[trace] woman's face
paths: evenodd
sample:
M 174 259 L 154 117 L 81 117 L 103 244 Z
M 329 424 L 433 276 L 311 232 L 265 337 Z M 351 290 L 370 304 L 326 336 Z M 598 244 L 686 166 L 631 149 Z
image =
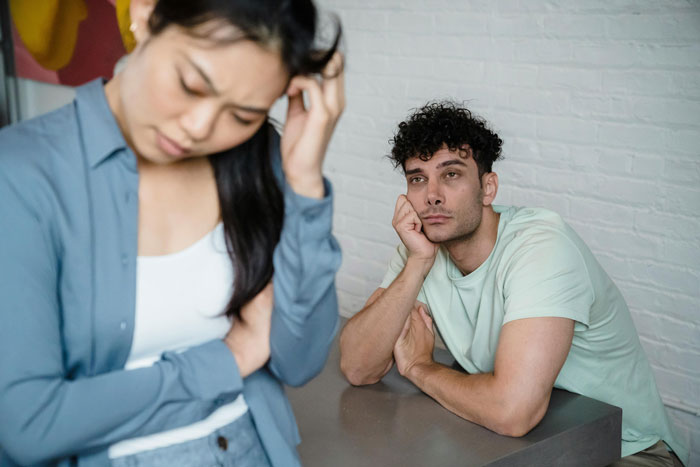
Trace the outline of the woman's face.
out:
M 191 157 L 204 156 L 237 146 L 251 137 L 263 123 L 271 106 L 284 92 L 290 77 L 278 53 L 267 49 L 249 40 L 240 40 L 229 43 L 216 42 L 217 34 L 229 35 L 236 32 L 229 26 L 209 27 L 217 25 L 204 24 L 201 30 L 209 30 L 211 35 L 205 39 L 193 36 L 178 26 L 169 26 L 158 35 L 141 37 L 140 42 L 117 79 L 117 92 L 116 105 L 109 99 L 128 144 L 141 157 L 153 163 L 167 163 Z

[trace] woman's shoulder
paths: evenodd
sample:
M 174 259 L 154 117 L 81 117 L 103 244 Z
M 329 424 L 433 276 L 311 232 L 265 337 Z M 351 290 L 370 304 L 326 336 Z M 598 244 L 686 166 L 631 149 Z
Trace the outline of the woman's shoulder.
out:
M 0 166 L 5 173 L 14 173 L 32 168 L 36 169 L 43 166 L 49 166 L 56 162 L 56 158 L 63 160 L 74 158 L 81 153 L 77 119 L 74 103 L 71 103 L 43 115 L 0 129 Z
M 20 122 L 0 130 L 0 189 L 5 199 L 20 198 L 27 202 L 52 196 L 57 186 L 62 174 L 71 173 L 78 174 L 83 163 L 75 109 L 73 104 L 69 104 L 56 110 L 32 119 Z

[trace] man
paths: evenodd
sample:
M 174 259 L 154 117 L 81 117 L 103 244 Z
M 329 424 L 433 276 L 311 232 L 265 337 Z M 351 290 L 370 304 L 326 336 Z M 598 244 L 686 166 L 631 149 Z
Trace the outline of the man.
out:
M 622 442 L 623 465 L 675 465 L 667 446 L 687 462 L 687 449 L 676 441 L 623 297 L 581 239 L 556 213 L 542 209 L 508 207 L 491 205 L 498 191 L 498 178 L 491 165 L 500 157 L 502 140 L 479 118 L 449 101 L 425 105 L 398 126 L 391 157 L 406 175 L 407 193 L 398 198 L 392 223 L 401 241 L 382 284 L 344 328 L 341 335 L 341 370 L 353 385 L 377 383 L 396 363 L 399 372 L 453 413 L 506 436 L 522 436 L 538 424 L 546 412 L 553 387 L 567 389 L 623 408 Z M 450 352 L 467 373 L 433 362 L 433 321 Z

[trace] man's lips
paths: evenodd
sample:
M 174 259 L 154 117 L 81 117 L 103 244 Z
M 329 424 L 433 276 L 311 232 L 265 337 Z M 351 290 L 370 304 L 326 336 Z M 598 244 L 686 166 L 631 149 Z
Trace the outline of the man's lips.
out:
M 429 223 L 430 224 L 434 224 L 443 223 L 449 220 L 450 218 L 451 217 L 443 214 L 432 214 L 422 217 L 423 222 Z
M 157 141 L 160 148 L 168 154 L 172 156 L 181 156 L 187 153 L 190 150 L 181 146 L 177 143 L 163 134 L 159 130 L 157 133 Z

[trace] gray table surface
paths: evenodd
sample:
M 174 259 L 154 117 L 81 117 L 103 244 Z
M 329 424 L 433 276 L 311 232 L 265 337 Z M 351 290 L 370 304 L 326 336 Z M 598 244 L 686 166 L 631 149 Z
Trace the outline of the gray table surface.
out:
M 299 452 L 303 464 L 308 467 L 327 466 L 476 466 L 603 466 L 620 458 L 621 409 L 583 396 L 555 389 L 547 413 L 539 425 L 521 439 L 502 436 L 462 419 L 445 409 L 403 377 L 394 368 L 377 384 L 354 388 L 345 379 L 339 369 L 340 355 L 336 339 L 327 363 L 321 374 L 302 388 L 289 388 L 287 392 L 296 416 L 302 439 Z M 437 348 L 434 355 L 436 360 L 449 365 L 455 362 L 447 351 Z

